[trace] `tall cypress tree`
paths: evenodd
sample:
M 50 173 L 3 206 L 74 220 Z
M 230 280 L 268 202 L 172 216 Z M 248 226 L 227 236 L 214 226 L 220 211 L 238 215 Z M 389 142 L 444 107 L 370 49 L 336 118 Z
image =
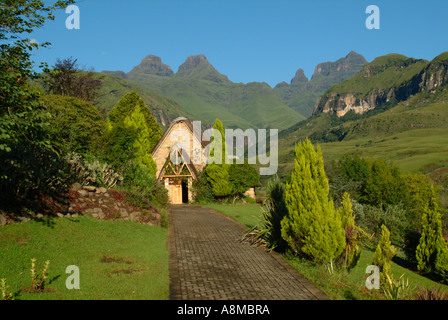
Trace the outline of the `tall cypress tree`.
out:
M 436 259 L 438 254 L 441 254 L 445 246 L 445 241 L 442 234 L 442 225 L 440 212 L 435 194 L 434 187 L 431 185 L 431 195 L 423 210 L 422 219 L 422 231 L 419 243 L 416 252 L 416 257 L 418 264 L 418 270 L 427 272 L 431 272 L 435 270 Z
M 153 143 L 151 141 L 151 133 L 149 129 L 145 118 L 140 105 L 137 105 L 134 109 L 131 115 L 126 117 L 124 120 L 125 127 L 130 128 L 134 131 L 136 136 L 133 144 L 134 150 L 134 155 L 136 163 L 144 164 L 152 175 L 156 175 L 157 168 L 156 164 L 152 157 L 151 152 L 153 147 Z
M 148 129 L 148 140 L 150 144 L 149 148 L 152 150 L 157 143 L 160 139 L 162 135 L 162 130 L 155 118 L 151 113 L 149 108 L 144 101 L 135 91 L 131 91 L 125 95 L 121 98 L 113 109 L 109 112 L 108 117 L 109 120 L 112 125 L 120 124 L 124 123 L 125 118 L 131 116 L 137 106 L 140 107 L 140 111 L 143 115 Z
M 345 236 L 339 213 L 335 208 L 333 203 L 329 198 L 329 187 L 328 180 L 325 174 L 322 154 L 319 145 L 316 150 L 308 138 L 295 146 L 294 168 L 291 177 L 291 182 L 286 184 L 285 193 L 285 202 L 289 212 L 282 221 L 282 236 L 291 248 L 299 254 L 302 254 L 317 263 L 327 263 L 332 261 L 341 254 L 345 246 Z
M 360 252 L 358 246 L 358 234 L 359 228 L 355 224 L 355 217 L 353 213 L 352 205 L 350 200 L 350 196 L 346 191 L 343 196 L 342 205 L 339 210 L 341 218 L 342 226 L 345 232 L 345 239 L 346 245 L 342 256 L 344 265 L 346 268 L 350 268 L 356 265 L 357 261 L 360 256 Z
M 229 165 L 225 163 L 227 155 L 226 149 L 225 140 L 224 128 L 222 122 L 217 118 L 213 128 L 221 134 L 221 137 L 215 135 L 212 142 L 213 146 L 209 156 L 214 157 L 221 158 L 221 164 L 217 163 L 212 163 L 206 166 L 206 170 L 207 178 L 210 183 L 212 187 L 213 194 L 217 197 L 225 197 L 231 194 L 232 188 L 230 182 L 229 169 Z M 215 155 L 216 150 L 219 153 Z M 221 148 L 218 147 L 221 143 Z
M 396 249 L 391 245 L 390 238 L 390 232 L 385 225 L 382 225 L 381 230 L 381 234 L 380 239 L 375 251 L 373 264 L 377 266 L 380 270 L 380 276 L 381 282 L 385 280 L 387 275 L 391 276 L 391 263 L 390 263 L 396 252 Z
M 160 139 L 162 134 L 162 130 L 142 98 L 140 98 L 136 92 L 132 91 L 127 94 L 120 99 L 115 107 L 109 112 L 107 126 L 109 132 L 113 141 L 111 143 L 111 149 L 113 153 L 122 153 L 131 152 L 132 155 L 122 159 L 133 159 L 138 163 L 146 165 L 147 169 L 151 174 L 155 175 L 157 168 L 151 154 L 152 149 Z M 128 150 L 123 150 L 124 146 Z

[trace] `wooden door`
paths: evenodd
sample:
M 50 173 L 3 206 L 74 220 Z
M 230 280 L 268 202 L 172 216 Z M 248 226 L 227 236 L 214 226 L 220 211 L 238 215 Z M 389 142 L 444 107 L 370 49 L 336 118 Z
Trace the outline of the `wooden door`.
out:
M 182 185 L 180 180 L 176 180 L 172 182 L 172 204 L 182 204 Z

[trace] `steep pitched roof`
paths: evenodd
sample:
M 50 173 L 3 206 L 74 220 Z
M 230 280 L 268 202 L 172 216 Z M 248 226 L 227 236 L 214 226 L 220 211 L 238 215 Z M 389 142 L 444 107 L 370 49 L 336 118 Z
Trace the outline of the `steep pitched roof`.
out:
M 171 122 L 169 126 L 166 130 L 161 138 L 158 142 L 153 149 L 151 153 L 154 155 L 154 154 L 166 138 L 168 134 L 171 130 L 173 126 L 179 122 L 184 122 L 187 126 L 187 127 L 191 132 L 200 142 L 202 147 L 204 148 L 211 142 L 207 141 L 202 141 L 201 133 L 194 132 L 192 122 L 186 118 L 182 117 L 178 117 Z

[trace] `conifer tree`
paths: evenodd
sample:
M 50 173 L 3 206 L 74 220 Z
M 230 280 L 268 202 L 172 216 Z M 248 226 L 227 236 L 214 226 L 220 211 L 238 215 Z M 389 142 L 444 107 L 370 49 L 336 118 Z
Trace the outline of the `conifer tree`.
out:
M 380 239 L 375 251 L 373 264 L 377 266 L 380 270 L 380 279 L 386 279 L 386 275 L 391 276 L 391 259 L 395 256 L 396 250 L 391 244 L 390 239 L 390 232 L 385 225 L 382 225 L 381 230 L 381 234 Z
M 125 118 L 130 116 L 138 105 L 140 107 L 140 111 L 143 115 L 148 129 L 148 140 L 150 144 L 149 147 L 151 151 L 160 139 L 162 135 L 162 130 L 154 117 L 151 113 L 150 109 L 135 91 L 131 91 L 125 95 L 120 99 L 115 107 L 109 112 L 108 117 L 112 125 L 116 125 L 124 122 Z
M 209 164 L 206 168 L 207 178 L 210 183 L 212 187 L 213 194 L 217 197 L 225 197 L 231 194 L 232 188 L 230 181 L 229 170 L 229 165 L 225 162 L 227 155 L 225 141 L 225 137 L 224 130 L 222 122 L 217 118 L 213 127 L 216 130 L 221 133 L 221 137 L 217 136 L 212 138 L 214 139 L 211 143 L 213 147 L 210 152 L 210 157 L 221 158 L 221 163 L 213 163 Z M 222 147 L 220 149 L 220 143 Z
M 353 213 L 352 205 L 350 200 L 350 196 L 346 191 L 343 196 L 342 205 L 339 211 L 340 213 L 342 226 L 345 232 L 345 239 L 346 244 L 345 249 L 342 256 L 344 262 L 344 266 L 347 268 L 353 267 L 356 263 L 360 256 L 360 252 L 358 246 L 358 234 L 359 228 L 355 224 L 355 217 Z
M 162 131 L 156 120 L 152 115 L 148 107 L 136 92 L 132 91 L 121 98 L 115 107 L 109 113 L 108 117 L 107 128 L 112 140 L 110 149 L 118 158 L 127 159 L 133 159 L 140 164 L 144 164 L 149 172 L 153 175 L 155 175 L 157 168 L 151 154 L 152 150 L 161 137 Z M 125 153 L 129 152 L 133 155 L 127 157 L 123 157 L 116 153 Z
M 134 155 L 136 163 L 144 164 L 148 170 L 152 175 L 156 175 L 157 168 L 156 164 L 152 157 L 151 153 L 152 149 L 152 144 L 150 140 L 151 135 L 143 114 L 141 106 L 137 105 L 134 109 L 131 115 L 126 117 L 124 120 L 125 127 L 129 127 L 133 129 L 136 133 L 136 137 L 133 144 L 134 150 Z
M 431 195 L 428 202 L 424 207 L 421 221 L 422 231 L 419 243 L 416 252 L 416 257 L 418 264 L 418 270 L 427 272 L 427 273 L 435 271 L 435 267 L 437 255 L 443 253 L 443 250 L 446 245 L 442 233 L 442 225 L 440 212 L 435 195 L 434 187 L 431 185 Z
M 315 149 L 311 142 L 307 139 L 295 146 L 294 168 L 291 177 L 291 182 L 286 184 L 285 193 L 285 202 L 289 212 L 282 221 L 282 236 L 288 244 L 294 251 L 307 257 L 317 263 L 328 263 L 339 257 L 345 246 L 345 237 L 339 213 L 335 208 L 333 203 L 329 198 L 329 187 L 328 180 L 325 174 L 322 154 L 319 146 Z

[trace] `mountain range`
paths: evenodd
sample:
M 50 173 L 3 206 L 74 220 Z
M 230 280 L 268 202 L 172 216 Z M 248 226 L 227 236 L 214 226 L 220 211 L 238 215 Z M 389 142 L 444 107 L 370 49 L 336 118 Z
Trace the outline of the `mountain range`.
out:
M 142 90 L 167 97 L 182 106 L 177 113 L 184 116 L 190 115 L 195 119 L 213 123 L 217 117 L 229 128 L 269 128 L 286 129 L 310 116 L 316 101 L 323 93 L 333 85 L 348 79 L 361 71 L 363 66 L 367 61 L 360 55 L 352 51 L 345 57 L 333 62 L 326 62 L 318 65 L 310 82 L 300 68 L 289 84 L 282 82 L 272 89 L 266 82 L 234 83 L 226 76 L 217 71 L 204 55 L 196 55 L 188 57 L 184 63 L 180 65 L 176 74 L 172 71 L 171 67 L 163 63 L 161 58 L 153 55 L 146 56 L 141 62 L 130 71 L 126 73 L 122 71 L 103 71 L 104 74 L 120 79 L 126 86 L 131 84 L 139 86 Z M 108 105 L 102 108 L 105 110 L 114 106 Z M 171 119 L 167 114 L 165 122 Z
M 349 79 L 331 87 L 317 101 L 311 117 L 279 133 L 279 151 L 280 175 L 287 175 L 292 167 L 294 143 L 307 137 L 321 145 L 325 158 L 334 160 L 346 154 L 355 154 L 371 157 L 382 157 L 393 161 L 406 172 L 424 172 L 445 189 L 448 197 L 448 89 L 448 52 L 444 52 L 431 61 L 411 58 L 398 54 L 390 54 L 379 57 L 364 66 L 361 72 Z

